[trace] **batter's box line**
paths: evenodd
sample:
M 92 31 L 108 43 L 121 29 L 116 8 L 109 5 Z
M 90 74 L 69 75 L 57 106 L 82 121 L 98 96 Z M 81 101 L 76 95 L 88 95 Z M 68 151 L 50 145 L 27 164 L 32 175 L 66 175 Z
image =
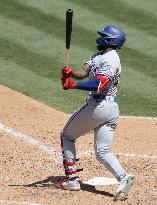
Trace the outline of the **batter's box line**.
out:
M 114 155 L 127 157 L 140 158 L 152 160 L 157 160 L 157 156 L 144 154 L 138 153 L 140 154 L 136 153 L 127 153 L 117 152 L 119 153 L 114 153 L 116 154 Z M 84 156 L 83 157 L 89 156 L 95 154 L 95 151 L 92 149 L 88 150 L 84 151 L 86 150 L 79 150 L 78 152 L 78 156 L 80 157 Z
M 48 205 L 46 204 L 45 204 L 41 203 L 43 204 L 34 202 L 23 201 L 9 200 L 4 200 L 0 199 L 0 204 L 5 204 L 3 205 L 11 204 L 16 205 L 14 204 L 23 205 Z
M 123 115 L 119 117 L 122 119 L 137 119 L 142 120 L 140 119 L 147 120 L 157 120 L 157 117 L 151 117 L 137 116 L 127 116 Z
M 28 136 L 12 128 L 10 128 L 5 125 L 1 123 L 0 124 L 0 128 L 1 132 L 5 133 L 11 137 L 12 138 L 16 139 L 21 140 L 24 142 L 32 145 L 46 153 L 46 154 L 51 155 L 51 159 L 56 163 L 54 164 L 58 164 L 58 165 L 62 163 L 62 158 L 60 152 L 59 152 L 53 147 L 51 147 L 42 143 L 30 136 Z M 85 182 L 84 183 L 84 184 L 97 185 L 110 185 L 117 184 L 117 182 L 115 178 L 96 177 L 94 178 L 89 180 Z M 118 153 L 118 155 L 120 155 L 128 157 L 134 157 L 150 159 L 156 160 L 157 158 L 157 156 L 151 156 L 140 154 Z M 78 151 L 78 155 L 79 157 L 83 156 L 84 157 L 94 154 L 94 150 L 89 150 L 83 151 L 85 150 L 80 150 Z M 16 202 L 16 204 L 33 205 L 41 205 L 41 204 L 29 202 Z M 13 201 L 1 200 L 0 199 L 0 203 L 3 204 L 14 204 Z
M 1 123 L 0 124 L 0 128 L 1 132 L 5 133 L 11 137 L 12 138 L 16 139 L 21 140 L 25 143 L 30 144 L 37 148 L 41 150 L 45 153 L 49 155 L 51 155 L 52 158 L 55 163 L 58 164 L 61 162 L 61 154 L 54 148 L 44 144 L 41 142 L 28 135 L 24 134 L 21 132 L 20 132 L 13 128 L 8 127 L 5 125 Z
M 1 123 L 0 124 L 0 128 L 1 132 L 8 134 L 11 138 L 22 140 L 24 142 L 28 144 L 30 144 L 46 153 L 46 154 L 51 155 L 51 156 L 53 160 L 56 164 L 61 164 L 62 162 L 62 158 L 61 153 L 54 148 L 55 147 L 51 147 L 47 145 L 46 145 L 30 136 L 22 133 L 13 128 L 8 127 L 5 125 Z M 151 156 L 146 154 L 128 153 L 117 153 L 117 155 L 121 156 L 130 157 L 141 158 L 153 160 L 157 160 L 157 156 Z M 79 150 L 78 153 L 78 157 L 80 157 L 84 156 L 84 157 L 88 156 L 92 154 L 94 154 L 94 150 Z

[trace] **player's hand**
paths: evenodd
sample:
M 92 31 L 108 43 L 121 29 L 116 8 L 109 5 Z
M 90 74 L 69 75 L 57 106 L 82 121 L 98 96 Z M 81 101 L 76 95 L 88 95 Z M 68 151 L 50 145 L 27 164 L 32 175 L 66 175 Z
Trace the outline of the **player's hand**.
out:
M 73 89 L 76 87 L 76 83 L 70 78 L 67 78 L 66 80 L 62 78 L 61 81 L 62 79 L 62 85 L 64 90 Z
M 73 69 L 72 68 L 68 66 L 64 66 L 62 69 L 62 76 L 65 80 L 66 79 L 70 77 L 73 77 L 74 75 Z

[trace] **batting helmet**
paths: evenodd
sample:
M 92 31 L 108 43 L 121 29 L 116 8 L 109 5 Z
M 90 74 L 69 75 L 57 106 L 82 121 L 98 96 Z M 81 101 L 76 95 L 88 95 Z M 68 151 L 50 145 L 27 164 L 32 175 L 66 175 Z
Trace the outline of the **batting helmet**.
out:
M 120 49 L 123 45 L 126 39 L 125 34 L 119 27 L 113 26 L 107 26 L 101 30 L 98 30 L 97 33 L 102 37 L 100 37 L 96 39 L 96 43 L 98 44 L 98 47 L 102 48 L 106 48 L 111 47 L 117 49 L 117 48 Z

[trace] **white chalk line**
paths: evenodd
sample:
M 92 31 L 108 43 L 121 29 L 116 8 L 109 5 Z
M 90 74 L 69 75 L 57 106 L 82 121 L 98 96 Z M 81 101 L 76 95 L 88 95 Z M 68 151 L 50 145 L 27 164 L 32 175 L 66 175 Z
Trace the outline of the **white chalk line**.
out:
M 27 143 L 32 145 L 40 149 L 46 153 L 52 156 L 52 158 L 56 164 L 60 164 L 62 162 L 61 159 L 61 154 L 54 148 L 46 145 L 36 140 L 32 138 L 34 137 L 28 136 L 12 128 L 10 128 L 5 125 L 1 123 L 0 124 L 0 130 L 5 133 L 6 133 L 12 138 L 14 138 L 22 140 Z M 110 185 L 117 184 L 117 182 L 115 178 L 96 177 L 94 178 L 89 180 L 83 183 L 94 185 Z M 138 154 L 132 153 L 134 154 L 124 153 L 118 153 L 118 155 L 120 155 L 128 157 L 135 157 L 139 158 L 152 159 L 156 160 L 157 158 L 157 156 L 151 156 L 143 154 Z M 0 204 L 10 204 L 29 205 L 45 205 L 43 204 L 31 202 L 23 202 L 8 200 L 1 200 L 0 198 Z M 94 150 L 86 150 L 88 151 L 79 150 L 78 152 L 78 156 L 82 156 L 84 157 L 94 154 Z
M 153 117 L 149 116 L 151 117 L 147 116 L 149 117 L 145 116 L 129 116 L 121 115 L 120 118 L 123 119 L 137 119 L 141 120 L 139 119 L 148 120 L 157 120 L 157 117 Z M 70 115 L 73 113 L 68 114 Z
M 59 152 L 53 147 L 51 147 L 42 143 L 30 136 L 24 134 L 20 132 L 15 130 L 15 129 L 7 127 L 7 126 L 1 123 L 0 124 L 0 129 L 1 131 L 6 133 L 12 138 L 16 138 L 24 141 L 25 142 L 34 146 L 48 154 L 52 156 L 54 158 L 52 158 L 55 162 L 56 164 L 60 164 L 61 162 L 62 157 L 60 152 Z M 117 155 L 122 156 L 128 157 L 141 158 L 155 160 L 157 159 L 157 156 L 151 156 L 146 154 L 128 153 L 116 153 Z M 84 156 L 84 157 L 89 156 L 89 155 L 94 154 L 94 150 L 78 150 L 78 155 L 79 157 Z
M 9 135 L 12 138 L 16 138 L 24 141 L 25 142 L 34 146 L 48 154 L 52 156 L 53 156 L 53 160 L 54 160 L 57 165 L 60 158 L 61 160 L 61 156 L 59 152 L 54 148 L 49 146 L 42 143 L 30 136 L 24 134 L 20 132 L 15 130 L 15 129 L 7 127 L 7 126 L 1 123 L 0 124 L 0 130 L 5 133 Z
M 45 204 L 38 203 L 30 202 L 24 202 L 20 201 L 6 200 L 1 200 L 0 198 L 0 204 L 12 204 L 16 205 L 14 204 L 23 205 L 47 205 Z
M 61 154 L 58 152 L 57 152 L 55 148 L 51 147 L 48 146 L 34 139 L 30 136 L 24 134 L 12 128 L 10 128 L 1 123 L 0 124 L 0 130 L 10 135 L 10 137 L 15 137 L 24 141 L 40 149 L 46 153 L 52 156 L 53 156 L 53 159 L 57 165 L 61 163 Z M 115 178 L 96 177 L 94 178 L 89 180 L 83 183 L 85 183 L 93 185 L 108 185 L 117 184 L 117 182 Z M 118 153 L 116 154 L 128 157 L 144 158 L 147 159 L 157 159 L 157 156 L 151 156 L 144 154 L 138 154 L 132 153 L 134 154 L 124 153 Z M 15 201 L 7 200 L 0 200 L 0 204 L 10 204 L 29 205 L 45 205 L 40 203 L 26 202 Z M 157 120 L 157 118 L 149 117 L 145 117 L 127 116 L 122 116 L 119 118 L 126 119 L 138 119 L 153 120 Z M 90 150 L 86 151 L 80 151 L 79 156 L 84 156 L 84 157 L 89 155 L 94 154 L 94 150 Z
M 157 120 L 157 117 L 151 117 L 137 116 L 122 116 L 124 115 L 120 116 L 120 118 L 125 119 L 138 119 L 151 120 Z
M 151 156 L 146 154 L 142 154 L 132 153 L 123 153 L 119 152 L 114 154 L 117 154 L 115 155 L 127 157 L 141 158 L 153 160 L 157 160 L 157 156 L 155 156 L 151 155 Z M 85 150 L 79 150 L 78 153 L 79 158 L 80 157 L 84 156 L 85 157 L 91 155 L 95 153 L 95 151 L 91 149 L 92 150 L 88 150 L 84 151 Z

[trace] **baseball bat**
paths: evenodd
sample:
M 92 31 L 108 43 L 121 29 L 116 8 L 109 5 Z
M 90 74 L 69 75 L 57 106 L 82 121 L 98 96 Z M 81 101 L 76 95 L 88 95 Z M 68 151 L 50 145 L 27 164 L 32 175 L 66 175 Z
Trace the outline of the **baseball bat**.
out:
M 72 9 L 68 9 L 67 11 L 66 9 L 66 66 L 68 66 L 69 62 L 70 47 L 71 40 L 72 26 L 73 12 L 73 10 Z

